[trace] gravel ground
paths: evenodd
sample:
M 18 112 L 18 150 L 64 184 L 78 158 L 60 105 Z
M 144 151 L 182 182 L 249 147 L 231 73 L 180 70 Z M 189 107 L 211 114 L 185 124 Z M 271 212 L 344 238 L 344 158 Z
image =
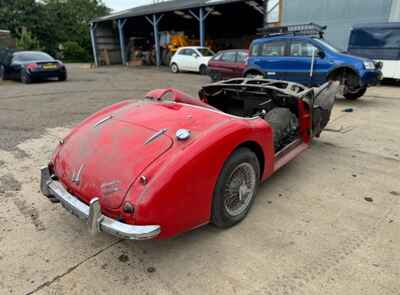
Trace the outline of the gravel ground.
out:
M 148 90 L 171 86 L 195 95 L 201 85 L 209 81 L 207 77 L 191 74 L 172 75 L 166 69 L 109 67 L 94 70 L 85 65 L 69 65 L 70 80 L 66 82 L 55 82 L 26 85 L 9 81 L 0 84 L 0 294 L 278 294 L 333 294 L 400 294 L 400 135 L 400 93 L 397 87 L 390 86 L 371 88 L 363 99 L 353 102 L 338 98 L 329 131 L 324 133 L 305 153 L 285 167 L 261 186 L 253 209 L 245 221 L 233 228 L 222 231 L 208 225 L 170 240 L 136 242 L 122 241 L 106 235 L 89 236 L 85 225 L 57 205 L 53 205 L 39 193 L 39 167 L 46 164 L 58 139 L 66 134 L 71 126 L 102 107 L 124 99 L 140 99 Z M 354 112 L 342 112 L 351 107 Z

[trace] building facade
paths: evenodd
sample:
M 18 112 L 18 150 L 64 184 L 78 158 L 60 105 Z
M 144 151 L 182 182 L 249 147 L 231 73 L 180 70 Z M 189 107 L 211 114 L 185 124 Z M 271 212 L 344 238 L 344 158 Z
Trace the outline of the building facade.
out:
M 322 25 L 327 25 L 326 39 L 339 48 L 343 49 L 347 49 L 348 40 L 351 28 L 354 24 L 363 23 L 375 23 L 392 21 L 400 21 L 400 0 L 308 0 L 280 0 L 281 9 L 280 10 L 281 14 L 280 18 L 282 25 L 300 24 L 313 22 Z

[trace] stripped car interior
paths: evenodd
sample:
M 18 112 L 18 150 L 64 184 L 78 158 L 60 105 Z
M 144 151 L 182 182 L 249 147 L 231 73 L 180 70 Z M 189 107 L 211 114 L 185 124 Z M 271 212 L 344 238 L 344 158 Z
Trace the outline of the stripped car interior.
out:
M 145 98 L 196 105 L 217 110 L 242 119 L 253 119 L 262 118 L 270 125 L 273 131 L 275 153 L 280 152 L 292 144 L 303 142 L 308 143 L 312 137 L 318 137 L 329 121 L 334 104 L 336 95 L 339 91 L 340 86 L 338 82 L 330 81 L 317 88 L 309 88 L 301 84 L 285 81 L 258 78 L 236 78 L 205 85 L 199 92 L 200 101 L 172 88 L 148 92 Z M 308 121 L 312 121 L 312 126 L 308 126 Z M 300 124 L 301 119 L 306 124 Z M 307 132 L 311 128 L 311 133 Z

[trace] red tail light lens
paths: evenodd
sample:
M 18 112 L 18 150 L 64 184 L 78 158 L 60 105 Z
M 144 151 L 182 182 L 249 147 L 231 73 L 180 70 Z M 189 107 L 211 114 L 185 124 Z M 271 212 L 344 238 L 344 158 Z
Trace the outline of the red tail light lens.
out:
M 25 67 L 30 71 L 34 70 L 38 68 L 38 65 L 35 63 L 31 63 L 33 64 L 29 64 Z

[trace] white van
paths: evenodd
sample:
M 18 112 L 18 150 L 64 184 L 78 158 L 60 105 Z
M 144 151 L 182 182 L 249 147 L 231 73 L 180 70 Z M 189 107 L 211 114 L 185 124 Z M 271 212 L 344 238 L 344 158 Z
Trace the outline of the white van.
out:
M 384 79 L 385 78 L 395 79 L 400 80 L 400 22 L 392 22 L 388 23 L 362 24 L 353 26 L 350 36 L 348 50 L 349 53 L 355 55 L 372 59 L 383 63 L 383 67 L 382 70 Z

